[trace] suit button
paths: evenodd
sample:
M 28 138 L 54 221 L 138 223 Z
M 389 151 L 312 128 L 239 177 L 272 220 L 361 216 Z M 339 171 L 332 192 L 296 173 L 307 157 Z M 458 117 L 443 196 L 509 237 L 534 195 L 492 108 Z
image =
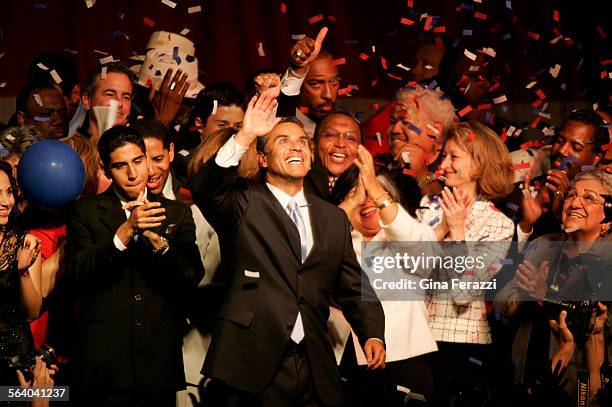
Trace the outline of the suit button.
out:
M 305 302 L 305 298 L 302 296 L 301 295 L 298 299 L 298 303 L 300 304 L 304 304 Z
M 137 294 L 135 295 L 134 296 L 134 300 L 138 302 L 142 301 L 142 296 L 141 294 Z

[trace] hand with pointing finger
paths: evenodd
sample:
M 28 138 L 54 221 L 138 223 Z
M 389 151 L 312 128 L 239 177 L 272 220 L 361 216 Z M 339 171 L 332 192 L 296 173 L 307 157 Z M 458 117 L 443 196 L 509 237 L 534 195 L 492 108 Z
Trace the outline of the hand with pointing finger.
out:
M 290 66 L 297 75 L 301 76 L 305 75 L 309 63 L 318 57 L 322 47 L 322 44 L 328 31 L 328 27 L 323 27 L 319 32 L 315 40 L 306 36 L 295 43 L 290 52 Z

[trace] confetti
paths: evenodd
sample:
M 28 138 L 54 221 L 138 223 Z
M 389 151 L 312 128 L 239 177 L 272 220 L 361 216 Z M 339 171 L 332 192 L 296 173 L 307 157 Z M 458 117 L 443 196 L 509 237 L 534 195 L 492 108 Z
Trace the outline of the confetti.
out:
M 211 116 L 216 114 L 218 106 L 218 102 L 215 98 L 213 101 L 213 108 L 211 112 Z
M 369 55 L 368 55 L 364 53 L 360 53 L 359 58 L 365 61 L 365 60 L 369 59 Z
M 154 28 L 155 23 L 154 21 L 147 17 L 144 17 L 143 19 L 143 23 L 148 26 L 152 28 L 153 26 Z
M 410 71 L 412 69 L 408 67 L 407 67 L 400 63 L 400 64 L 395 65 L 397 66 L 397 67 L 402 69 L 406 71 Z
M 539 40 L 540 36 L 538 33 L 533 33 L 535 32 L 528 31 L 527 34 L 528 37 L 534 40 Z
M 466 115 L 472 111 L 473 109 L 471 105 L 468 105 L 459 111 L 458 114 L 461 118 L 462 117 Z
M 4 88 L 7 84 L 7 82 L 1 82 L 0 84 L 0 88 Z
M 381 60 L 381 64 L 384 70 L 388 70 L 388 67 L 386 58 L 382 57 L 380 58 Z
M 494 58 L 495 56 L 496 58 L 496 51 L 492 48 L 486 47 L 484 48 L 483 48 L 482 52 L 487 55 Z
M 582 164 L 581 169 L 582 172 L 593 171 L 596 169 L 596 166 L 592 165 L 583 165 Z
M 263 43 L 261 42 L 258 43 L 258 48 L 257 50 L 260 57 L 264 57 L 266 55 L 264 50 L 263 47 Z
M 281 3 L 281 13 L 286 14 L 287 10 L 287 6 L 286 3 Z
M 537 89 L 535 92 L 539 99 L 543 100 L 546 99 L 546 95 L 544 93 L 541 89 Z
M 531 167 L 531 164 L 528 162 L 521 162 L 510 167 L 511 170 L 515 170 L 526 169 Z
M 302 39 L 306 37 L 306 35 L 304 34 L 295 34 L 291 36 L 292 40 L 297 41 Z
M 91 8 L 95 5 L 96 1 L 97 0 L 85 0 L 86 6 L 87 8 Z
M 533 81 L 529 83 L 525 86 L 526 89 L 530 89 L 535 85 L 537 84 L 537 81 Z
M 188 34 L 190 31 L 190 29 L 186 28 L 185 28 L 179 33 L 184 36 Z
M 380 133 L 381 132 L 376 132 L 376 136 L 379 146 L 382 146 L 382 137 Z
M 99 61 L 102 65 L 110 63 L 114 61 L 114 59 L 112 55 L 109 55 L 109 56 L 102 58 Z
M 105 66 L 106 67 L 102 67 L 100 77 L 101 79 L 105 79 L 107 75 L 107 67 Z
M 469 71 L 472 72 L 476 72 L 480 70 L 480 66 L 478 65 L 472 65 L 469 67 Z
M 487 20 L 488 17 L 487 14 L 479 12 L 476 12 L 474 15 L 475 18 L 482 20 Z
M 34 3 L 33 7 L 36 9 L 47 9 L 47 4 L 45 3 Z
M 549 72 L 553 78 L 557 78 L 557 77 L 559 74 L 561 67 L 561 65 L 557 64 L 555 66 L 550 68 L 549 71 Z
M 470 142 L 474 141 L 476 138 L 477 137 L 475 133 L 471 132 L 470 132 L 467 137 Z
M 161 0 L 161 3 L 169 7 L 174 9 L 177 5 L 178 4 L 170 0 Z
M 479 366 L 482 366 L 483 362 L 478 359 L 474 357 L 471 357 L 467 360 L 470 362 L 475 364 Z
M 511 210 L 514 211 L 518 211 L 519 207 L 519 206 L 511 202 L 507 202 L 505 206 Z
M 410 164 L 410 155 L 408 151 L 404 151 L 401 153 L 401 157 L 404 163 L 406 164 Z
M 434 33 L 445 33 L 446 31 L 446 27 L 444 26 L 438 26 L 440 27 L 435 27 L 433 30 Z
M 59 84 L 62 82 L 62 78 L 60 76 L 56 71 L 57 70 L 52 70 L 51 69 L 50 74 L 55 82 L 58 84 Z
M 350 92 L 351 92 L 353 88 L 350 84 L 349 86 L 339 89 L 338 90 L 338 95 L 346 95 L 350 96 Z
M 434 134 L 438 134 L 440 133 L 438 129 L 437 129 L 433 126 L 431 124 L 427 124 L 426 127 L 428 129 L 434 133 Z
M 407 0 L 407 7 L 409 8 L 413 8 L 414 6 L 414 0 Z
M 188 10 L 188 14 L 192 14 L 201 12 L 202 11 L 202 7 L 198 5 L 198 6 L 189 7 Z
M 495 104 L 500 104 L 506 102 L 508 100 L 506 95 L 501 95 L 501 96 L 492 99 Z
M 487 110 L 492 108 L 492 104 L 491 103 L 488 103 L 484 104 L 478 105 L 477 110 Z
M 477 57 L 476 55 L 471 52 L 467 49 L 464 49 L 464 55 L 468 58 L 473 61 L 476 61 Z
M 401 82 L 402 78 L 396 75 L 390 74 L 392 73 L 387 73 L 387 76 L 394 79 L 399 80 L 400 80 Z M 374 83 L 371 85 L 373 86 L 376 84 Z M 378 80 L 373 81 L 375 82 Z
M 346 59 L 344 58 L 338 58 L 340 59 L 333 60 L 332 63 L 335 66 L 342 65 L 346 64 Z
M 401 24 L 411 26 L 409 25 L 413 25 L 415 23 L 414 21 L 407 18 L 401 18 L 400 21 Z
M 542 118 L 541 116 L 537 116 L 535 120 L 532 122 L 530 127 L 533 128 L 537 128 L 538 123 L 539 123 Z
M 462 33 L 464 37 L 465 36 L 471 36 L 473 32 L 471 29 L 464 29 Z
M 43 107 L 43 103 L 41 98 L 39 94 L 35 93 L 32 95 L 36 102 L 39 107 Z
M 37 63 L 37 67 L 43 70 L 47 71 L 50 68 L 46 67 L 43 63 Z
M 181 150 L 177 153 L 184 157 L 188 156 L 189 154 L 190 156 L 190 152 L 188 150 L 182 149 L 184 150 Z
M 424 30 L 429 31 L 431 29 L 432 21 L 433 21 L 433 17 L 432 16 L 428 16 L 426 19 L 424 26 Z
M 309 18 L 308 20 L 309 24 L 314 24 L 324 19 L 324 18 L 323 14 L 320 14 Z

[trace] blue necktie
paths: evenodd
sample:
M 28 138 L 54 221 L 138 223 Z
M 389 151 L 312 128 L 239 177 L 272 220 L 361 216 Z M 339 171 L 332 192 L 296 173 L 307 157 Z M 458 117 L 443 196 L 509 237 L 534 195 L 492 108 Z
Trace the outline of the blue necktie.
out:
M 307 237 L 305 225 L 303 220 L 299 212 L 297 203 L 294 199 L 290 199 L 287 206 L 289 210 L 289 215 L 291 219 L 296 226 L 298 230 L 300 239 L 301 257 L 302 264 L 306 258 L 307 254 Z

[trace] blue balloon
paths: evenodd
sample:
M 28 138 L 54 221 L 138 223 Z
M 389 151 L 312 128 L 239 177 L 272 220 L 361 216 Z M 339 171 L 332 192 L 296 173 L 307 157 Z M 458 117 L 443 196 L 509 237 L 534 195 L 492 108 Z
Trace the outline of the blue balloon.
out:
M 20 159 L 17 171 L 18 178 L 21 190 L 29 203 L 42 209 L 51 210 L 60 210 L 71 204 L 82 192 L 85 182 L 85 169 L 78 153 L 69 146 L 61 142 L 53 140 L 45 140 L 33 144 Z

